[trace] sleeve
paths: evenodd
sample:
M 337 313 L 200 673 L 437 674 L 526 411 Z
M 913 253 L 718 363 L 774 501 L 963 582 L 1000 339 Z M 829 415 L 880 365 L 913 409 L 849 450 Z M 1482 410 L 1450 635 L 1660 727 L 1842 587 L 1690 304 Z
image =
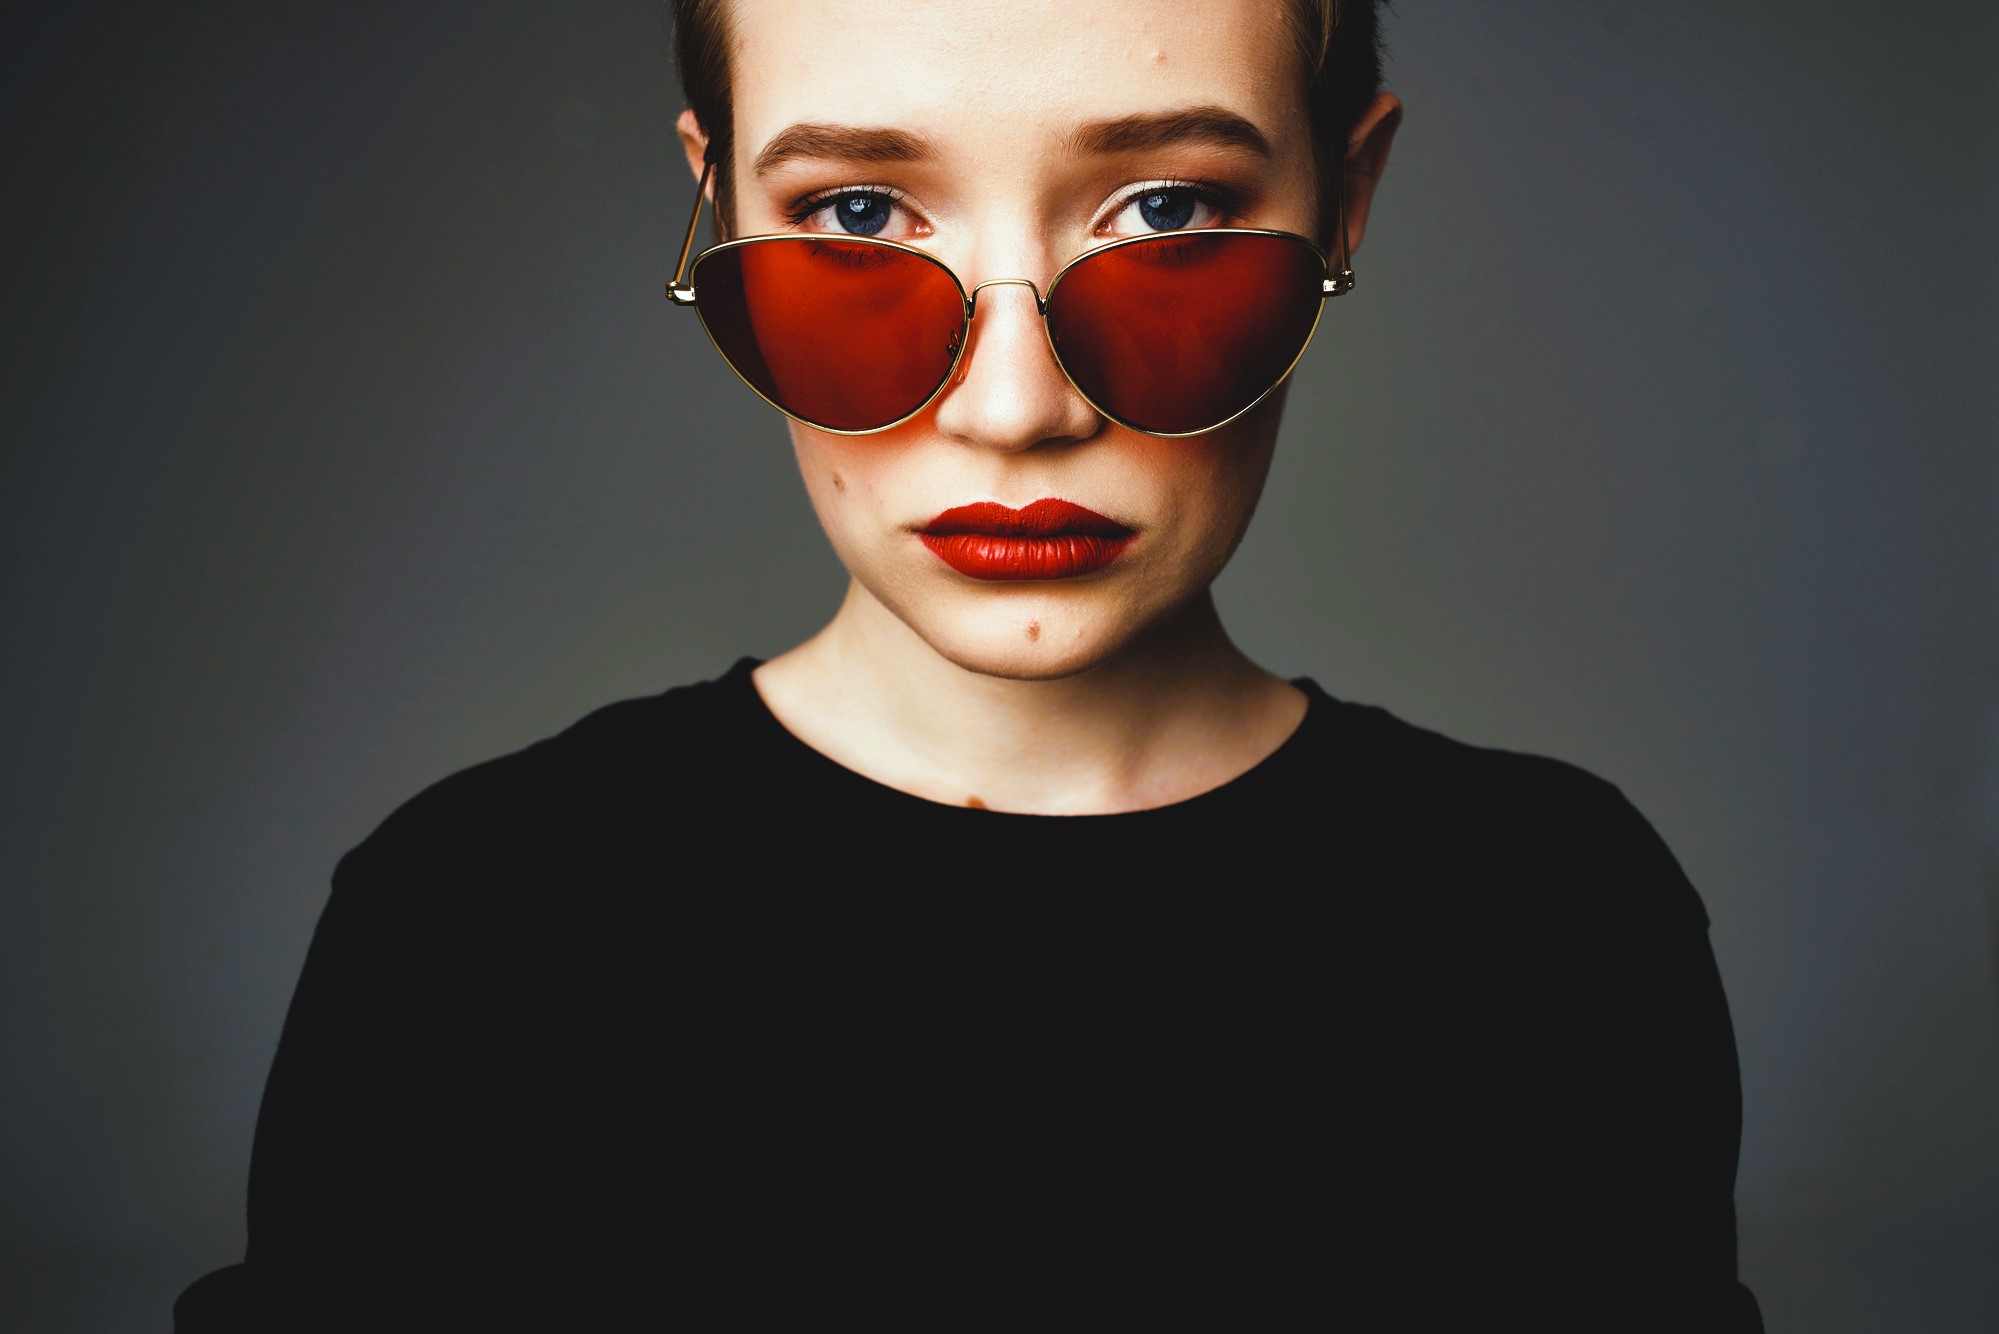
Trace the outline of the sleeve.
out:
M 246 1260 L 196 1281 L 174 1305 L 176 1334 L 372 1329 L 515 1328 L 522 1304 L 508 1309 L 499 1217 L 482 1197 L 476 1061 L 478 1034 L 467 1029 L 465 1011 L 475 1010 L 479 980 L 464 951 L 449 948 L 450 923 L 405 882 L 408 878 L 366 843 L 343 859 L 314 933 L 264 1090 L 251 1153 Z
M 1737 1278 L 1734 1189 L 1741 1130 L 1741 1089 L 1731 1019 L 1699 896 L 1656 831 L 1619 791 L 1605 783 L 1606 804 L 1570 842 L 1581 854 L 1559 912 L 1569 925 L 1546 933 L 1552 952 L 1543 959 L 1540 1020 L 1551 1040 L 1541 1048 L 1546 1086 L 1555 1094 L 1541 1120 L 1539 1202 L 1559 1268 L 1549 1298 L 1578 1328 L 1761 1334 L 1756 1300 Z

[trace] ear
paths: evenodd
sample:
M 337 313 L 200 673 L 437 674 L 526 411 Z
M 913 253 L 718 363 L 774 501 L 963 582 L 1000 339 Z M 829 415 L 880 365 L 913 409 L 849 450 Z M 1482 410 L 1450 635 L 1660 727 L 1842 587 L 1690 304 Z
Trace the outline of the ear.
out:
M 676 126 L 691 172 L 698 181 L 701 177 L 705 166 L 708 136 L 691 107 L 682 111 L 677 119 Z M 712 195 L 713 185 L 712 180 L 708 191 Z
M 1389 92 L 1378 92 L 1350 133 L 1345 174 L 1345 204 L 1349 251 L 1357 250 L 1362 242 L 1371 204 L 1380 176 L 1385 169 L 1394 135 L 1402 120 L 1403 108 L 1399 98 Z

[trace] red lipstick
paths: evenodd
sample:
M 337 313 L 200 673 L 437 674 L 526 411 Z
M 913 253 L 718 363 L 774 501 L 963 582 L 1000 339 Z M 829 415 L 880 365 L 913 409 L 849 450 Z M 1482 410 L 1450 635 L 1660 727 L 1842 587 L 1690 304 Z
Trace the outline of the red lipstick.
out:
M 953 508 L 939 514 L 918 532 L 921 541 L 951 568 L 971 578 L 999 581 L 1060 579 L 1083 575 L 1105 567 L 1120 556 L 1136 535 L 1133 529 L 1086 508 L 1063 500 L 1045 497 L 1018 510 L 990 501 Z

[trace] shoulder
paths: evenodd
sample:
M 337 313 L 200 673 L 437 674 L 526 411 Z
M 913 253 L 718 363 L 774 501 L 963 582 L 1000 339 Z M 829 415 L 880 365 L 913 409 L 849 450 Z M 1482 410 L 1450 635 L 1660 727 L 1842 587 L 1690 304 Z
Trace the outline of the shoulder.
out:
M 584 861 L 612 862 L 627 854 L 634 838 L 659 832 L 663 816 L 716 790 L 716 764 L 730 752 L 729 676 L 602 706 L 552 736 L 448 775 L 403 802 L 339 862 L 335 887 L 393 880 L 408 888 L 446 884 L 472 894 L 504 889 L 531 874 L 557 874 Z
M 1403 842 L 1413 864 L 1444 865 L 1522 914 L 1579 916 L 1609 925 L 1620 919 L 1706 928 L 1708 919 L 1699 896 L 1659 832 L 1616 783 L 1575 763 L 1545 754 L 1474 744 L 1404 720 L 1380 706 L 1349 703 L 1323 696 L 1346 744 L 1344 797 L 1366 820 Z

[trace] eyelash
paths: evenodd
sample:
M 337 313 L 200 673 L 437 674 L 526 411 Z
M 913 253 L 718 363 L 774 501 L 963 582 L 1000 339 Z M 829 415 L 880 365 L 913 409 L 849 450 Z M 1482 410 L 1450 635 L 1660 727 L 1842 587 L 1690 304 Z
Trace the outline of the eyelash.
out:
M 787 209 L 785 217 L 792 226 L 800 226 L 811 216 L 837 200 L 854 197 L 880 198 L 900 204 L 908 198 L 903 192 L 880 186 L 841 186 L 819 192 L 796 202 Z
M 1235 216 L 1241 206 L 1241 196 L 1236 192 L 1216 183 L 1173 179 L 1163 179 L 1143 183 L 1128 190 L 1099 213 L 1090 225 L 1095 233 L 1146 195 L 1168 191 L 1184 191 L 1225 218 Z
M 1136 185 L 1098 213 L 1089 226 L 1094 233 L 1145 195 L 1166 190 L 1185 190 L 1223 216 L 1234 216 L 1240 208 L 1241 198 L 1238 193 L 1216 183 L 1163 179 Z M 787 209 L 784 216 L 791 226 L 799 226 L 816 213 L 840 199 L 855 197 L 881 198 L 897 205 L 907 200 L 905 193 L 887 186 L 838 186 L 818 192 L 797 201 Z

